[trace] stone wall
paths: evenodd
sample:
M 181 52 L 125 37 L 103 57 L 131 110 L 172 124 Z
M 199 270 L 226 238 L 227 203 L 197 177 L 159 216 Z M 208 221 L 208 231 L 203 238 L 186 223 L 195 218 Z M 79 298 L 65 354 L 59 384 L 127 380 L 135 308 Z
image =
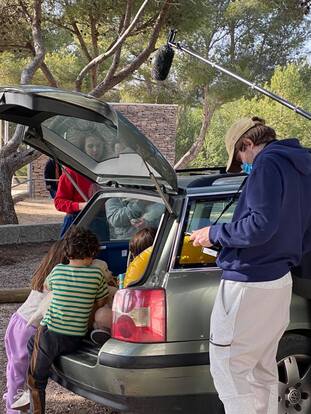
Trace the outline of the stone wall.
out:
M 120 112 L 126 117 L 151 140 L 173 166 L 175 159 L 175 149 L 176 131 L 177 115 L 178 105 L 137 104 L 120 104 L 111 104 L 114 108 Z M 47 158 L 44 154 L 32 163 L 31 174 L 33 181 L 31 194 L 33 198 L 47 197 L 48 193 L 45 188 L 43 177 L 44 168 Z

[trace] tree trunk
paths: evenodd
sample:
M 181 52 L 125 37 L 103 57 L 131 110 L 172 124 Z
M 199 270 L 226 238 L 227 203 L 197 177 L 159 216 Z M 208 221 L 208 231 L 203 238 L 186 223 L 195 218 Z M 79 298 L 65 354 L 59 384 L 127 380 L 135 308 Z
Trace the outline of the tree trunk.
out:
M 200 132 L 196 140 L 192 145 L 190 149 L 186 152 L 174 166 L 175 169 L 181 169 L 186 167 L 190 162 L 194 160 L 199 153 L 203 147 L 205 139 L 208 129 L 210 122 L 215 111 L 215 105 L 211 105 L 208 98 L 208 84 L 204 88 L 204 97 L 203 114 L 203 118 L 201 127 Z
M 0 225 L 11 224 L 18 224 L 18 219 L 14 207 L 14 200 L 11 193 L 12 179 L 15 172 L 22 167 L 40 156 L 39 152 L 32 149 L 29 149 L 22 151 L 17 150 L 22 140 L 24 132 L 24 126 L 18 125 L 13 136 L 0 152 Z
M 25 126 L 21 125 L 17 125 L 13 136 L 0 150 L 0 225 L 11 224 L 18 224 L 18 219 L 14 207 L 14 201 L 11 193 L 12 177 L 16 170 L 27 164 L 39 156 L 39 152 L 32 150 L 18 150 L 23 138 L 25 130 Z M 28 14 L 26 6 L 20 3 L 31 24 L 34 56 L 31 62 L 28 63 L 21 73 L 21 78 L 20 82 L 22 85 L 30 83 L 36 71 L 43 65 L 43 69 L 47 73 L 48 68 L 44 66 L 45 49 L 44 48 L 41 26 L 42 14 L 41 5 L 42 7 L 42 0 L 33 0 L 33 15 Z
M 0 225 L 11 224 L 18 224 L 18 219 L 14 207 L 14 202 L 11 193 L 11 187 L 12 179 L 14 172 L 9 166 L 6 159 L 0 154 Z

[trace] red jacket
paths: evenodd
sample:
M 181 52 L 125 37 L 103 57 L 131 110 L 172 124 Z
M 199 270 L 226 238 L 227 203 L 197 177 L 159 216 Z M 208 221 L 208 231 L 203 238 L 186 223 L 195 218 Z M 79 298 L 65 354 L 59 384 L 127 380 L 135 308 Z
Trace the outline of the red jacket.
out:
M 75 213 L 80 211 L 78 204 L 85 201 L 72 184 L 65 174 L 63 173 L 60 178 L 56 195 L 54 200 L 54 204 L 57 210 L 68 213 Z M 66 167 L 66 170 L 77 184 L 78 186 L 86 196 L 89 199 L 91 195 L 93 184 L 90 180 L 70 169 Z

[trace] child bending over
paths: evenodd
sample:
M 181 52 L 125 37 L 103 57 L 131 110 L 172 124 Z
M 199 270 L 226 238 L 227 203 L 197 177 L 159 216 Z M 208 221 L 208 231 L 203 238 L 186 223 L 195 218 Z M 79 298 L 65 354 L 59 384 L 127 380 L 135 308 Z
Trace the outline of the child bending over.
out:
M 30 357 L 30 365 L 28 373 L 28 386 L 30 390 L 31 413 L 40 414 L 45 413 L 45 392 L 49 374 L 49 370 L 55 359 L 61 355 L 75 351 L 80 347 L 82 339 L 88 331 L 88 323 L 96 308 L 104 306 L 109 295 L 106 281 L 99 268 L 91 266 L 93 258 L 98 252 L 99 244 L 95 235 L 91 232 L 82 228 L 72 227 L 67 233 L 64 239 L 64 247 L 65 255 L 69 260 L 69 264 L 62 264 L 56 265 L 46 280 L 46 287 L 53 292 L 51 303 L 35 335 L 31 337 L 28 346 Z

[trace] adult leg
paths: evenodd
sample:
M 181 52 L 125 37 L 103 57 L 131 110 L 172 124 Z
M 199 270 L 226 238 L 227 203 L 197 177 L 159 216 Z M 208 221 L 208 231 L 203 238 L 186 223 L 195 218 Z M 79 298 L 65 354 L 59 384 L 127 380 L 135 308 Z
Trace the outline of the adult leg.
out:
M 210 355 L 211 371 L 214 381 L 215 387 L 224 405 L 226 414 L 256 414 L 255 405 L 255 398 L 247 378 L 256 362 L 252 358 L 237 360 L 236 358 L 238 353 L 246 353 L 248 349 L 241 349 L 237 353 L 236 344 L 233 343 L 236 326 L 239 322 L 239 309 L 244 298 L 245 290 L 243 284 L 222 280 L 219 287 L 212 313 L 211 320 L 210 349 Z M 232 360 L 232 354 L 235 354 L 235 361 Z
M 211 344 L 210 348 L 211 370 L 216 388 L 225 407 L 226 414 L 267 413 L 268 405 L 275 407 L 277 403 L 275 391 L 277 379 L 276 372 L 276 361 L 272 362 L 276 352 L 277 343 L 283 332 L 288 322 L 291 285 L 280 288 L 263 288 L 264 284 L 246 284 L 229 281 L 222 281 L 215 303 L 211 320 Z M 270 346 L 272 349 L 269 357 L 263 357 Z M 264 372 L 269 365 L 270 373 Z M 267 375 L 269 376 L 269 383 L 266 383 Z M 262 377 L 259 384 L 257 379 Z M 256 376 L 254 380 L 254 371 Z
M 278 346 L 278 344 L 288 325 L 289 321 L 289 315 L 292 287 L 289 285 L 281 289 L 275 290 L 272 293 L 273 306 L 275 310 L 270 319 L 270 324 L 267 329 L 273 324 L 275 330 L 275 334 L 270 343 L 266 347 L 253 371 L 252 377 L 250 379 L 253 391 L 255 393 L 257 414 L 274 414 L 278 412 L 278 374 L 276 358 Z

